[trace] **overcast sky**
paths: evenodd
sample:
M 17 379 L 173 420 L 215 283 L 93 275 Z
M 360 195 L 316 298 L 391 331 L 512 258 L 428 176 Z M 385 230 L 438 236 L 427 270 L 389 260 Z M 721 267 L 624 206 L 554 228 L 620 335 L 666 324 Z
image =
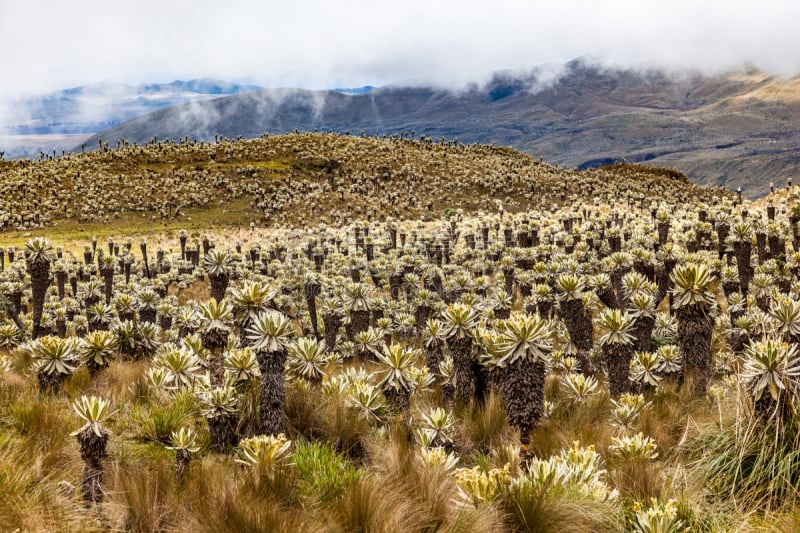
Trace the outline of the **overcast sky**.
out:
M 558 64 L 583 55 L 614 65 L 725 70 L 748 64 L 784 74 L 800 73 L 800 3 L 796 0 L 658 0 L 561 0 L 557 1 L 509 0 L 283 0 L 279 1 L 207 0 L 124 0 L 0 0 L 0 50 L 2 54 L 0 97 L 54 90 L 93 82 L 114 81 L 137 82 L 211 77 L 274 86 L 321 88 L 415 82 L 457 86 L 470 81 L 480 81 L 495 69 L 525 69 L 542 63 Z

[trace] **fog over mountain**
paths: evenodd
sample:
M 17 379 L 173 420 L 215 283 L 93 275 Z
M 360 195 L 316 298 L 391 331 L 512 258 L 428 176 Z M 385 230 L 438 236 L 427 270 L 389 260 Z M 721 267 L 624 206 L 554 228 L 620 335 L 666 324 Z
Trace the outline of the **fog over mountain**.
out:
M 295 87 L 311 92 L 273 90 L 251 98 L 252 133 L 307 126 L 395 131 L 412 126 L 430 133 L 513 144 L 554 161 L 575 165 L 617 157 L 649 157 L 657 163 L 677 164 L 704 181 L 735 185 L 753 167 L 768 167 L 755 173 L 758 180 L 790 173 L 794 112 L 793 79 L 800 71 L 800 33 L 796 29 L 800 3 L 789 0 L 744 1 L 565 0 L 557 2 L 447 0 L 367 1 L 362 0 L 275 2 L 194 0 L 119 2 L 77 0 L 68 3 L 7 0 L 0 3 L 0 47 L 5 50 L 0 98 L 0 152 L 8 145 L 8 129 L 37 134 L 35 95 L 58 93 L 66 87 L 142 86 L 157 80 L 218 79 L 242 86 Z M 218 124 L 216 116 L 244 103 L 199 104 L 193 103 L 168 115 L 180 119 L 175 129 L 203 137 L 226 125 L 246 134 L 240 114 Z M 53 148 L 79 144 L 86 132 L 106 119 L 110 99 L 85 99 L 78 119 L 69 139 L 41 138 Z M 576 57 L 585 58 L 605 74 L 584 78 L 562 67 Z M 346 98 L 328 88 L 382 87 L 375 91 L 348 90 Z M 613 90 L 614 84 L 633 91 L 638 100 Z M 65 121 L 47 116 L 43 129 Z M 702 158 L 689 157 L 697 146 L 704 146 Z M 726 166 L 716 156 L 733 157 Z M 192 123 L 199 129 L 189 132 L 183 125 Z M 696 91 L 711 91 L 707 101 Z M 549 69 L 529 70 L 536 65 L 550 65 Z M 503 77 L 515 80 L 503 89 Z M 764 94 L 767 86 L 780 94 Z
M 155 137 L 177 139 L 185 136 L 210 141 L 217 135 L 231 138 L 301 130 L 329 130 L 356 135 L 406 134 L 514 146 L 552 163 L 581 168 L 596 166 L 622 159 L 681 169 L 697 182 L 734 189 L 740 186 L 749 197 L 766 194 L 770 181 L 780 182 L 800 171 L 800 78 L 774 76 L 752 69 L 711 76 L 690 72 L 681 73 L 607 68 L 578 59 L 565 65 L 555 77 L 551 70 L 496 73 L 490 82 L 456 91 L 426 87 L 387 86 L 362 94 L 292 89 L 267 89 L 164 109 L 105 130 L 88 141 L 86 146 L 95 147 L 99 138 L 112 144 L 121 139 L 142 144 Z
M 4 54 L 2 94 L 42 93 L 98 82 L 144 83 L 159 80 L 211 77 L 272 87 L 331 88 L 370 85 L 380 86 L 400 81 L 451 88 L 488 80 L 487 75 L 499 69 L 522 69 L 541 64 L 562 64 L 576 57 L 590 56 L 608 65 L 641 68 L 695 69 L 718 73 L 749 63 L 768 72 L 791 74 L 800 72 L 800 32 L 796 32 L 800 4 L 791 0 L 720 0 L 667 2 L 651 0 L 562 0 L 555 2 L 448 0 L 406 0 L 402 2 L 351 0 L 300 0 L 293 2 L 230 0 L 223 3 L 206 0 L 139 1 L 127 3 L 77 0 L 67 3 L 6 0 L 0 3 L 0 47 L 15 52 Z
M 167 83 L 153 83 L 133 85 L 117 83 L 97 83 L 45 94 L 28 96 L 13 101 L 13 111 L 6 114 L 6 123 L 0 133 L 0 149 L 9 157 L 35 155 L 41 150 L 46 151 L 68 149 L 92 134 L 109 127 L 166 107 L 259 89 L 253 85 L 244 85 L 206 78 L 185 81 L 177 80 Z

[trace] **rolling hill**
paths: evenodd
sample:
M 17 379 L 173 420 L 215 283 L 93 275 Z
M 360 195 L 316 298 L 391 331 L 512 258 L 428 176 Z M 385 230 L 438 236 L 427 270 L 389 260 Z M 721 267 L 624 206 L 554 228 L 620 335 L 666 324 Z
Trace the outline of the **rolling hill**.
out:
M 751 70 L 710 77 L 695 73 L 670 74 L 659 71 L 636 71 L 605 68 L 578 60 L 568 63 L 556 81 L 547 81 L 535 70 L 526 75 L 497 73 L 488 84 L 455 91 L 432 88 L 390 86 L 359 93 L 286 89 L 266 89 L 163 109 L 104 130 L 87 142 L 87 147 L 123 139 L 141 144 L 155 137 L 175 139 L 186 136 L 207 140 L 219 135 L 230 138 L 316 129 L 369 135 L 410 134 L 512 146 L 552 163 L 577 168 L 593 167 L 621 160 L 678 168 L 699 184 L 741 188 L 751 199 L 767 193 L 771 181 L 780 182 L 800 171 L 800 78 L 785 79 Z
M 34 161 L 0 162 L 0 230 L 26 231 L 56 224 L 74 227 L 82 233 L 81 224 L 129 224 L 139 232 L 144 221 L 158 223 L 187 222 L 201 215 L 189 209 L 221 210 L 223 225 L 255 223 L 301 227 L 323 221 L 336 223 L 349 219 L 389 216 L 398 219 L 437 217 L 441 212 L 512 212 L 572 206 L 578 214 L 585 205 L 625 205 L 627 209 L 651 209 L 653 198 L 673 206 L 698 201 L 714 204 L 733 195 L 716 188 L 699 187 L 677 172 L 638 165 L 618 165 L 614 168 L 577 171 L 548 165 L 528 154 L 507 148 L 486 145 L 393 138 L 381 139 L 335 134 L 305 133 L 268 136 L 241 141 L 223 140 L 219 142 L 161 141 L 144 146 L 124 145 Z M 138 219 L 125 218 L 127 214 L 138 214 Z

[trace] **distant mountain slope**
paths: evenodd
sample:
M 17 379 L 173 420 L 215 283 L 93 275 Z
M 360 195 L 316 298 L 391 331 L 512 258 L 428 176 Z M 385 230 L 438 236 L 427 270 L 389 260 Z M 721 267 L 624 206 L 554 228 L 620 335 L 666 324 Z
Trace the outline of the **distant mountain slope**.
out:
M 32 135 L 94 133 L 104 128 L 159 109 L 184 103 L 227 95 L 233 95 L 260 88 L 256 86 L 235 84 L 208 78 L 185 81 L 178 80 L 168 83 L 158 83 L 134 85 L 105 83 L 87 85 L 44 95 L 29 97 L 14 103 L 18 111 L 10 123 L 0 125 L 8 135 Z
M 12 103 L 13 114 L 5 117 L 5 123 L 0 123 L 0 149 L 7 158 L 35 156 L 41 151 L 48 153 L 70 148 L 83 141 L 92 134 L 112 126 L 157 110 L 189 102 L 193 102 L 260 89 L 256 86 L 236 84 L 207 78 L 192 80 L 134 85 L 101 83 L 77 87 L 49 94 L 29 97 Z
M 88 141 L 87 146 L 98 146 L 98 138 L 113 143 L 120 139 L 142 143 L 154 137 L 213 139 L 216 134 L 231 138 L 318 128 L 354 134 L 397 134 L 414 130 L 414 134 L 512 146 L 557 164 L 584 169 L 622 159 L 678 168 L 701 184 L 743 188 L 745 194 L 753 198 L 767 193 L 769 183 L 797 175 L 800 164 L 800 78 L 781 79 L 754 71 L 711 77 L 694 74 L 675 76 L 656 71 L 641 72 L 603 68 L 574 60 L 554 82 L 544 83 L 534 73 L 528 76 L 497 74 L 488 85 L 455 92 L 429 88 L 384 87 L 363 94 L 285 89 L 269 89 L 164 109 L 107 129 Z

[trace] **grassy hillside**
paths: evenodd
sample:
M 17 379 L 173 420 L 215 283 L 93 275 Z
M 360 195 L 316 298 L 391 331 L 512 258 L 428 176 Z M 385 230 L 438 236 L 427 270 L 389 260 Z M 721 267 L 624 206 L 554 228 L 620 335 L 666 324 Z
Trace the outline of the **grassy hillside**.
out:
M 0 235 L 4 243 L 20 242 L 31 229 L 47 227 L 60 239 L 107 235 L 116 227 L 126 234 L 164 231 L 180 227 L 198 230 L 211 227 L 288 226 L 324 221 L 340 223 L 352 218 L 396 219 L 435 218 L 445 210 L 497 212 L 499 205 L 507 212 L 598 201 L 644 205 L 643 194 L 655 194 L 708 200 L 725 194 L 693 186 L 681 175 L 662 177 L 641 166 L 634 172 L 618 173 L 614 170 L 573 171 L 548 165 L 528 155 L 509 148 L 414 139 L 358 137 L 334 134 L 290 134 L 240 141 L 200 142 L 159 142 L 141 146 L 121 144 L 115 148 L 29 162 L 0 162 L 0 222 L 6 233 Z
M 797 78 L 787 79 L 749 71 L 712 76 L 690 73 L 615 70 L 577 61 L 567 65 L 561 77 L 553 83 L 538 80 L 535 72 L 528 76 L 498 74 L 486 85 L 452 92 L 429 88 L 386 87 L 361 95 L 347 95 L 330 91 L 266 90 L 160 111 L 103 131 L 88 142 L 88 148 L 99 146 L 99 141 L 114 143 L 121 139 L 142 144 L 155 137 L 176 139 L 188 136 L 201 140 L 214 140 L 214 135 L 256 137 L 264 133 L 287 133 L 296 129 L 389 135 L 413 132 L 430 137 L 512 146 L 552 163 L 577 168 L 596 166 L 623 159 L 680 169 L 697 183 L 741 188 L 749 199 L 765 195 L 770 181 L 796 173 L 796 153 L 800 145 L 800 103 Z

